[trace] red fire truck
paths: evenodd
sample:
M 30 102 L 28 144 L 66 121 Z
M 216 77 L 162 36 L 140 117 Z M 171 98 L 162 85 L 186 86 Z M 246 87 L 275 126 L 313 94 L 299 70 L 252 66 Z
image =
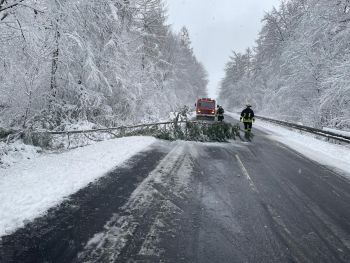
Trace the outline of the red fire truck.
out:
M 198 99 L 198 100 L 196 104 L 196 115 L 197 119 L 206 119 L 215 120 L 216 110 L 216 101 L 212 99 L 208 98 L 207 98 Z

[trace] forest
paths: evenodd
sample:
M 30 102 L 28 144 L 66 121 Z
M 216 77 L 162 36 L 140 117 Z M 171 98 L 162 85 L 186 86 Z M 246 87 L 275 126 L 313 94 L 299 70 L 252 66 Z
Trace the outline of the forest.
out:
M 185 28 L 175 33 L 167 23 L 167 13 L 163 0 L 92 0 L 88 1 L 74 0 L 0 0 L 0 127 L 27 130 L 66 130 L 72 125 L 83 123 L 88 125 L 107 126 L 154 121 L 168 116 L 171 112 L 184 105 L 193 105 L 197 97 L 206 96 L 207 72 L 195 56 L 192 49 L 188 30 Z
M 220 98 L 228 109 L 233 110 L 241 109 L 246 103 L 250 103 L 259 114 L 289 121 L 298 122 L 316 127 L 330 127 L 350 130 L 350 0 L 289 0 L 281 2 L 280 6 L 265 14 L 261 31 L 253 48 L 249 48 L 244 52 L 233 52 L 225 67 L 225 76 L 221 83 Z

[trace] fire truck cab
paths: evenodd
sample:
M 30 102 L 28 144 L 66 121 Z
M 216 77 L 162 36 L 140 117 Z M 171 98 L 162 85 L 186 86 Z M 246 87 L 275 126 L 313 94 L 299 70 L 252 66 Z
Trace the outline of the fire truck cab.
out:
M 206 119 L 215 120 L 216 112 L 216 101 L 212 99 L 208 98 L 201 98 L 200 100 L 199 98 L 196 104 L 196 116 L 197 120 L 200 119 Z

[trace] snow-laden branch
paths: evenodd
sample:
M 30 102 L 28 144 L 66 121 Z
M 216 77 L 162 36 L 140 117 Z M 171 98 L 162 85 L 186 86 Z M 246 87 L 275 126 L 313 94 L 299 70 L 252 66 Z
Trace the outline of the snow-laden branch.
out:
M 26 0 L 18 0 L 17 2 L 7 5 L 9 6 L 2 7 L 1 2 L 0 4 L 0 12 L 2 12 L 8 9 L 14 8 L 15 7 L 19 5 Z M 4 1 L 2 2 L 3 4 L 4 2 Z

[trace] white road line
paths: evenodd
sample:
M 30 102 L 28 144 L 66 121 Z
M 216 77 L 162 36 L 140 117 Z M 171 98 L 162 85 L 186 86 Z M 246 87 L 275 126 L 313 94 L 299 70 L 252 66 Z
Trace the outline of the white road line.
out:
M 243 163 L 237 153 L 235 156 L 241 169 L 243 173 L 246 177 L 249 182 L 250 187 L 251 187 L 254 192 L 259 193 L 259 192 L 250 176 L 245 167 L 243 164 Z

